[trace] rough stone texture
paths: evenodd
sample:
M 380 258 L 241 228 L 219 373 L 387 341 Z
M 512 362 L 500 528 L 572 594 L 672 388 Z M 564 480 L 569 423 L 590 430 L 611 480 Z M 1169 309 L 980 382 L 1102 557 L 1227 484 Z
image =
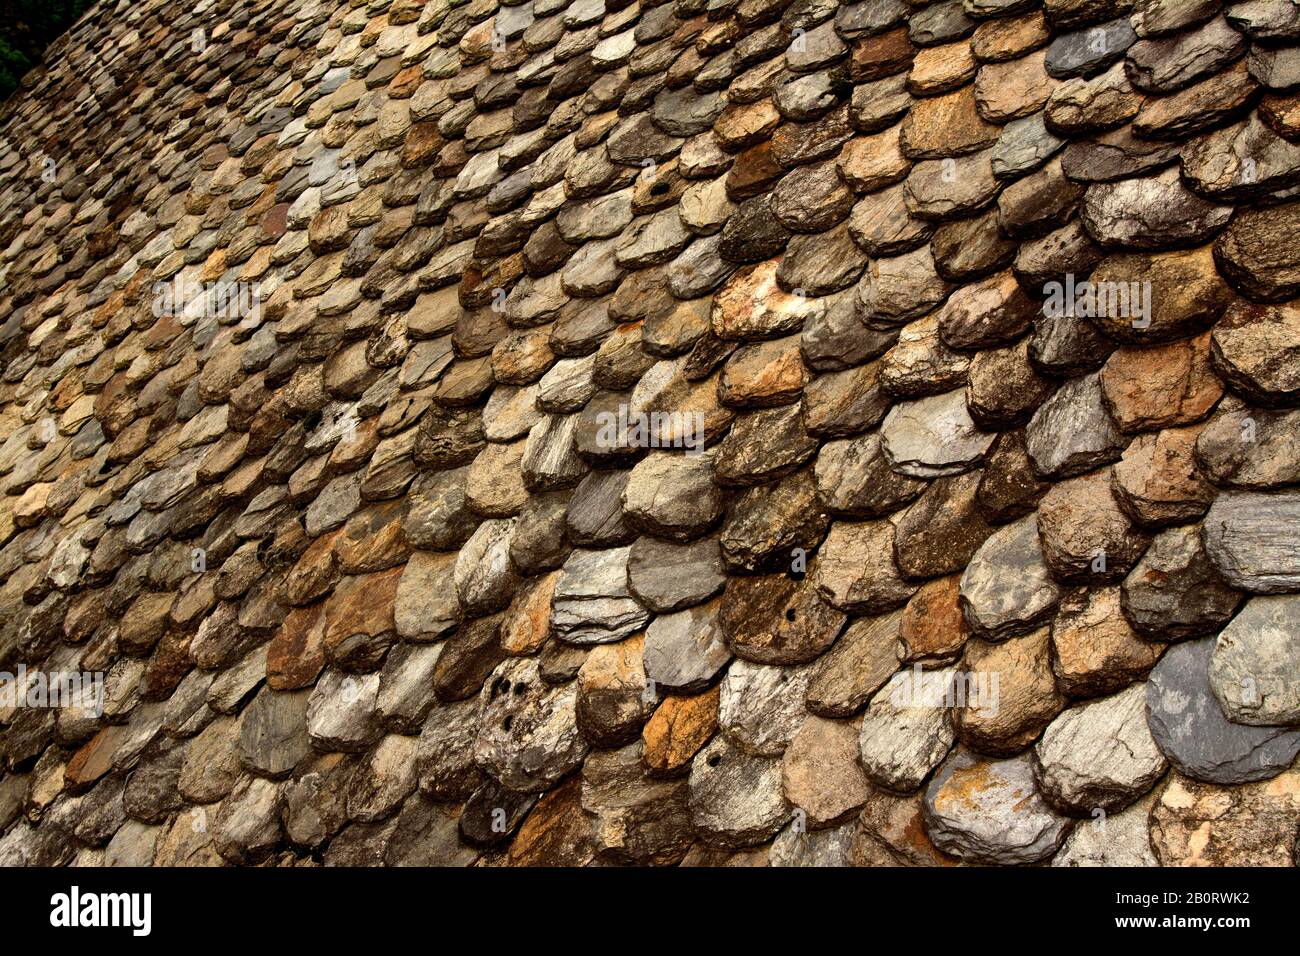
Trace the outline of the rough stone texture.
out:
M 1147 686 L 1147 720 L 1156 743 L 1180 773 L 1206 783 L 1237 784 L 1272 778 L 1284 770 L 1300 751 L 1300 731 L 1281 727 L 1256 727 L 1229 721 L 1215 696 L 1209 675 L 1215 642 L 1211 637 L 1175 645 L 1166 653 L 1151 674 Z
M 1166 771 L 1168 764 L 1148 730 L 1145 714 L 1145 685 L 1137 682 L 1116 695 L 1066 710 L 1047 727 L 1041 740 L 1034 747 L 1035 774 L 1041 791 L 1049 803 L 1073 815 L 1093 817 L 1097 808 L 1108 814 L 1124 807 L 1150 790 Z
M 990 762 L 959 751 L 944 764 L 925 792 L 924 821 L 927 834 L 939 849 L 976 864 L 1022 864 L 1043 861 L 1054 854 L 1069 832 L 1071 820 L 1052 811 L 1035 789 L 1032 765 L 1028 756 Z
M 692 762 L 689 780 L 689 804 L 692 823 L 700 837 L 712 845 L 734 849 L 760 844 L 771 838 L 788 822 L 791 808 L 783 793 L 781 760 L 749 755 L 729 744 L 725 738 L 718 737 L 696 755 Z
M 1151 809 L 1151 845 L 1161 866 L 1274 866 L 1291 867 L 1295 866 L 1294 823 L 1300 808 L 1300 772 L 1292 769 L 1269 781 L 1225 789 L 1172 773 Z
M 1008 756 L 1021 752 L 1065 706 L 1065 699 L 1057 688 L 1050 661 L 1051 643 L 1049 629 L 1042 628 L 1029 634 L 995 644 L 976 639 L 967 642 L 962 659 L 963 683 L 954 680 L 954 717 L 959 738 L 973 750 L 997 756 Z
M 951 668 L 935 671 L 900 671 L 871 702 L 862 717 L 858 741 L 861 764 L 871 782 L 894 792 L 909 793 L 918 790 L 934 768 L 943 761 L 956 739 L 948 709 L 944 705 L 955 671 Z
M 1227 583 L 1208 558 L 1200 531 L 1193 525 L 1166 530 L 1155 536 L 1145 554 L 1124 580 L 1122 602 L 1125 615 L 1142 635 L 1159 640 L 1174 640 L 1214 633 L 1231 618 L 1241 600 L 1241 593 Z
M 1261 306 L 1238 300 L 1229 309 L 1212 333 L 1212 357 L 1215 370 L 1231 388 L 1251 400 L 1266 405 L 1291 405 L 1300 394 L 1300 380 L 1297 375 L 1295 358 L 1300 351 L 1300 308 L 1293 304 Z
M 1060 588 L 1052 579 L 1043 560 L 1036 519 L 1031 516 L 1005 526 L 990 536 L 975 554 L 963 574 L 960 583 L 961 604 L 965 618 L 974 633 L 988 639 L 997 640 L 1028 632 L 1050 616 L 1060 598 Z
M 1300 598 L 1280 595 L 1252 597 L 1218 636 L 1210 667 L 1210 685 L 1225 714 L 1234 722 L 1253 725 L 1300 725 L 1300 689 L 1295 680 L 1297 657 L 1300 653 L 1300 632 L 1297 628 L 1297 616 L 1300 612 Z
M 1026 432 L 1027 450 L 1039 475 L 1058 480 L 1085 472 L 1119 458 L 1126 443 L 1105 406 L 1100 376 L 1092 373 L 1067 382 L 1040 407 L 1029 423 Z
M 1076 825 L 1058 853 L 1052 858 L 1051 865 L 1063 867 L 1150 867 L 1159 865 L 1152 847 L 1148 821 L 1158 791 L 1154 791 L 1119 813 L 1108 814 L 1103 811 L 1092 820 Z
M 1044 561 L 1056 580 L 1071 583 L 1099 583 L 1117 580 L 1130 570 L 1145 550 L 1149 541 L 1148 535 L 1134 526 L 1122 509 L 1114 493 L 1110 473 L 1105 469 L 1058 483 L 1043 497 L 1038 510 L 1038 527 Z
M 1290 532 L 1300 514 L 1300 493 L 1272 495 L 1246 492 L 1224 492 L 1216 499 L 1205 518 L 1205 547 L 1210 560 L 1229 584 L 1244 590 L 1257 593 L 1280 593 L 1300 590 L 1300 542 Z
M 1064 596 L 1052 625 L 1052 665 L 1059 689 L 1070 697 L 1093 697 L 1113 692 L 1144 676 L 1157 661 L 1164 648 L 1163 643 L 1139 637 L 1123 613 L 1121 590 L 1113 586 L 1093 590 L 1077 589 Z
M 495 669 L 485 682 L 479 698 L 480 726 L 473 748 L 475 762 L 503 785 L 516 792 L 543 792 L 580 763 L 587 750 L 587 743 L 577 730 L 575 711 L 577 694 L 575 685 L 548 686 L 539 676 L 537 659 L 520 658 L 505 661 Z
M 854 816 L 867 801 L 869 794 L 868 782 L 857 760 L 857 730 L 851 722 L 829 720 L 810 714 L 791 741 L 782 759 L 783 790 L 791 804 L 805 812 L 807 825 L 811 828 L 828 827 Z
M 1246 0 L 952 0 L 461 3 L 103 0 L 55 41 L 5 105 L 0 162 L 0 670 L 103 672 L 104 704 L 0 713 L 0 860 L 27 864 L 522 865 L 953 865 L 926 832 L 923 794 L 955 740 L 1023 764 L 1046 727 L 1105 709 L 1196 639 L 1219 647 L 1195 697 L 1235 720 L 1170 748 L 1225 780 L 1111 813 L 1109 843 L 1088 813 L 1052 862 L 1295 862 L 1294 807 L 1241 777 L 1266 761 L 1221 745 L 1241 734 L 1294 732 L 1293 675 L 1289 605 L 1300 586 L 1294 538 L 1300 404 L 1300 61 L 1294 4 Z M 1066 829 L 1047 817 L 1017 835 L 1010 798 L 980 823 L 964 816 L 940 842 L 972 860 L 1044 862 Z M 1085 734 L 1054 734 L 1039 745 L 1059 773 L 1112 768 Z M 916 666 L 953 690 L 938 708 L 902 706 Z M 999 672 L 1000 714 L 958 702 Z M 1057 803 L 1084 798 L 1052 776 Z

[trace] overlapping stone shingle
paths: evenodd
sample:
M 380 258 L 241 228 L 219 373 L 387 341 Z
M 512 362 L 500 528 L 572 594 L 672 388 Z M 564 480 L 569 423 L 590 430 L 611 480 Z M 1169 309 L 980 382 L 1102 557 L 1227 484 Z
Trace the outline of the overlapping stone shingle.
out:
M 865 0 L 849 3 L 665 0 L 224 0 L 195 7 L 105 0 L 59 39 L 0 116 L 0 670 L 105 675 L 98 705 L 0 705 L 0 862 L 54 864 L 677 865 L 1294 863 L 1295 786 L 1300 407 L 1299 27 L 1282 3 Z

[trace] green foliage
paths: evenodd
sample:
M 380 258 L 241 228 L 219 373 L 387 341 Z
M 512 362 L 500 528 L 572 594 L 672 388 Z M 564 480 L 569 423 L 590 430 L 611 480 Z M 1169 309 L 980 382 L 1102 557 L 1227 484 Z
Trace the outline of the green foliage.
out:
M 14 90 L 23 75 L 40 62 L 44 50 L 50 42 L 67 30 L 95 0 L 0 0 L 0 100 L 6 99 Z

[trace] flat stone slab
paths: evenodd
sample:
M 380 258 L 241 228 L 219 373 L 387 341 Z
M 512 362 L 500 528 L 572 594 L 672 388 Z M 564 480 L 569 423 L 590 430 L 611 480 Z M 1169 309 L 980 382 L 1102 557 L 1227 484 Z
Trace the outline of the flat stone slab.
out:
M 1221 784 L 1236 784 L 1267 779 L 1285 770 L 1300 752 L 1300 730 L 1278 727 L 1255 727 L 1229 721 L 1214 694 L 1209 675 L 1216 639 L 1206 638 L 1172 646 L 1151 673 L 1147 686 L 1147 717 L 1153 738 L 1179 772 L 1198 781 Z

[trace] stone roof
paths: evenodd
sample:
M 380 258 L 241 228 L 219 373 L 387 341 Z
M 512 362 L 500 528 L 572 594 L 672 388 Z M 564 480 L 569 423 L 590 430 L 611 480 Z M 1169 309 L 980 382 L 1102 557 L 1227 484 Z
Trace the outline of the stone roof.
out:
M 1296 864 L 1300 768 L 1300 6 L 1292 0 L 675 0 L 470 0 L 104 0 L 61 39 L 0 114 L 0 691 L 0 864 L 1099 864 Z M 103 674 L 102 700 L 44 707 L 12 695 L 21 669 L 29 675 Z

